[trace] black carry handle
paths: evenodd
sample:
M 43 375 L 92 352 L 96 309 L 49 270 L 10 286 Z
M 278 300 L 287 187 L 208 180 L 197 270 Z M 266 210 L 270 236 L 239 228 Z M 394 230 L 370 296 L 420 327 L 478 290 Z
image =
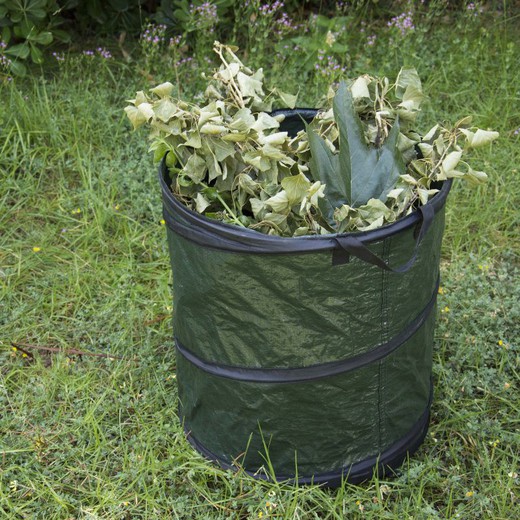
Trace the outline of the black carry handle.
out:
M 419 207 L 418 210 L 422 217 L 422 221 L 419 233 L 416 239 L 415 246 L 412 257 L 404 264 L 395 268 L 390 267 L 386 262 L 375 254 L 358 239 L 352 236 L 339 236 L 335 239 L 342 249 L 333 251 L 333 264 L 338 265 L 345 262 L 345 255 L 352 255 L 366 262 L 379 267 L 382 269 L 396 273 L 403 273 L 409 270 L 413 265 L 417 258 L 420 243 L 428 231 L 433 221 L 435 213 L 432 204 L 427 204 Z

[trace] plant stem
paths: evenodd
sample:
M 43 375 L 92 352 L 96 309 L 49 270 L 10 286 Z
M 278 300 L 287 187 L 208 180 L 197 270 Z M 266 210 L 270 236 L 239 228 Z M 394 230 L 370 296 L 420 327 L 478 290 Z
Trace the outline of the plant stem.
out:
M 229 207 L 219 194 L 217 192 L 217 198 L 223 206 L 227 212 L 231 215 L 232 219 L 235 223 L 241 227 L 246 227 L 243 223 L 239 221 L 237 216 L 236 215 Z

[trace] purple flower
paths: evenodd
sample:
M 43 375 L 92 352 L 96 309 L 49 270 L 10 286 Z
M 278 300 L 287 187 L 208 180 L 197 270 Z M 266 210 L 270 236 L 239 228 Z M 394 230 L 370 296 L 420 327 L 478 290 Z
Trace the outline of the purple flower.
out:
M 140 37 L 141 41 L 143 41 L 153 45 L 154 46 L 158 46 L 162 43 L 166 41 L 165 35 L 167 27 L 162 24 L 157 25 L 149 24 Z
M 191 57 L 187 57 L 181 59 L 176 62 L 175 67 L 179 67 L 183 65 L 189 64 L 193 62 L 193 58 Z
M 264 4 L 259 7 L 259 11 L 261 15 L 267 16 L 271 16 L 273 15 L 284 6 L 284 2 L 278 0 L 271 4 Z
M 215 26 L 218 21 L 217 6 L 208 1 L 207 1 L 197 6 L 190 4 L 190 13 L 193 19 L 195 26 L 200 29 L 205 28 L 211 28 Z
M 66 60 L 65 59 L 64 54 L 62 53 L 53 52 L 52 55 L 58 62 Z
M 105 59 L 108 59 L 112 58 L 112 54 L 107 50 L 104 48 L 99 47 L 98 49 L 97 47 L 97 51 L 100 56 Z
M 324 50 L 318 50 L 318 61 L 316 62 L 314 67 L 317 73 L 324 77 L 337 76 L 338 71 L 342 74 L 346 73 L 346 68 L 341 66 L 334 56 L 326 55 Z
M 9 58 L 2 54 L 1 56 L 0 54 L 0 67 L 6 69 L 8 69 L 10 65 L 12 62 Z
M 387 24 L 388 27 L 395 27 L 400 31 L 402 36 L 404 36 L 410 31 L 415 29 L 413 22 L 413 14 L 410 10 L 408 13 L 402 13 L 399 15 L 392 18 Z

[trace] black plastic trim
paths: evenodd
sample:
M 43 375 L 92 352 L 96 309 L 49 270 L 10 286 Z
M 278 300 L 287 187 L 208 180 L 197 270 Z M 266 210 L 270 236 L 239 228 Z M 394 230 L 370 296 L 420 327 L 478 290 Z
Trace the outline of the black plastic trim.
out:
M 189 240 L 205 247 L 227 252 L 265 254 L 276 254 L 317 252 L 337 249 L 341 248 L 337 239 L 350 236 L 354 237 L 366 244 L 383 240 L 413 227 L 421 222 L 421 213 L 416 211 L 391 224 L 386 225 L 371 231 L 350 233 L 334 233 L 323 235 L 307 235 L 299 237 L 283 237 L 272 235 L 267 235 L 257 231 L 218 221 L 192 211 L 176 199 L 169 186 L 171 180 L 164 158 L 159 167 L 159 179 L 161 186 L 163 201 L 163 215 L 168 226 L 172 231 Z M 440 190 L 428 203 L 435 214 L 443 208 L 452 184 L 452 178 L 442 183 Z
M 294 475 L 276 475 L 275 480 L 279 482 L 286 482 L 299 485 L 322 485 L 326 487 L 335 488 L 341 486 L 344 481 L 355 484 L 368 480 L 376 473 L 380 478 L 393 474 L 408 456 L 413 454 L 423 442 L 428 430 L 431 404 L 433 399 L 433 386 L 431 383 L 430 396 L 427 406 L 419 419 L 407 433 L 396 442 L 379 454 L 373 456 L 351 465 L 332 472 L 300 477 L 296 479 Z M 186 438 L 195 450 L 224 469 L 236 471 L 240 469 L 226 462 L 212 452 L 196 439 L 185 423 L 184 427 Z M 247 470 L 242 470 L 252 478 L 260 480 L 273 481 L 271 477 L 258 470 L 254 472 Z
M 435 306 L 439 283 L 438 279 L 434 293 L 431 299 L 424 309 L 398 334 L 389 341 L 365 353 L 345 359 L 305 367 L 291 368 L 252 368 L 226 365 L 203 360 L 188 349 L 175 336 L 175 344 L 178 352 L 188 361 L 201 370 L 215 376 L 241 381 L 259 383 L 292 383 L 320 379 L 345 373 L 362 367 L 386 357 L 411 337 L 420 329 Z
M 339 238 L 353 237 L 364 243 L 376 242 L 411 228 L 421 222 L 421 214 L 417 210 L 395 222 L 367 232 L 343 233 L 333 233 L 325 235 L 310 235 L 298 237 L 283 237 L 267 235 L 257 231 L 218 221 L 199 214 L 186 207 L 176 199 L 170 188 L 171 180 L 164 157 L 159 166 L 159 180 L 162 188 L 164 218 L 170 229 L 187 239 L 205 247 L 228 252 L 258 253 L 263 254 L 304 253 L 340 249 Z M 278 109 L 272 112 L 274 116 L 283 114 L 285 118 L 280 125 L 280 129 L 292 135 L 304 127 L 305 122 L 311 122 L 318 110 L 310 108 Z M 441 189 L 425 206 L 432 207 L 434 215 L 443 208 L 452 184 L 452 179 L 434 185 Z

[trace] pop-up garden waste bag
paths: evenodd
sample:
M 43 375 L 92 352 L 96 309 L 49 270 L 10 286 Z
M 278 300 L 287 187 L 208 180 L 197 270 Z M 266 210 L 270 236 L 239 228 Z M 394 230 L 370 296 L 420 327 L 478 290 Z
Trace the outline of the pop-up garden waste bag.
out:
M 163 161 L 159 170 L 173 276 L 174 322 L 180 414 L 189 442 L 201 453 L 225 467 L 239 465 L 253 477 L 337 485 L 344 479 L 356 482 L 396 467 L 421 444 L 427 431 L 432 393 L 431 379 L 435 305 L 439 281 L 439 257 L 444 224 L 444 206 L 452 181 L 444 182 L 431 202 L 396 222 L 373 231 L 288 238 L 271 236 L 206 218 L 186 208 L 171 194 L 169 173 Z M 285 129 L 293 132 L 303 118 L 310 119 L 316 111 L 286 111 Z

